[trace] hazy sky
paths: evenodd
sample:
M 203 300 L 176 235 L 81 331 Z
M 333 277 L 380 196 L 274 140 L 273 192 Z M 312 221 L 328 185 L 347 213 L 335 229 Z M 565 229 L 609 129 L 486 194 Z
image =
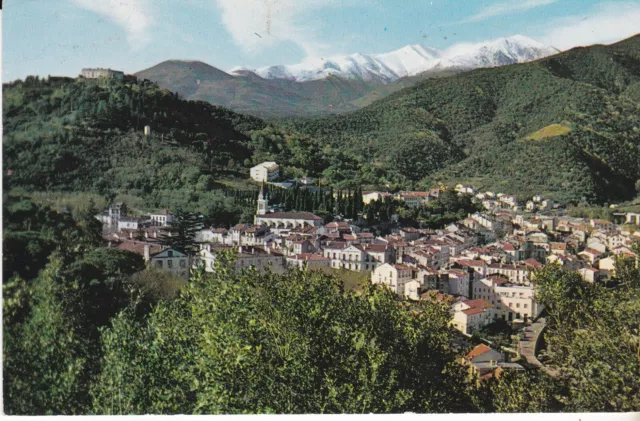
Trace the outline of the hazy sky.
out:
M 561 49 L 596 43 L 609 43 L 640 33 L 640 1 L 554 0 L 191 0 L 5 0 L 3 14 L 3 77 L 6 82 L 31 74 L 76 76 L 82 67 L 109 67 L 133 73 L 168 59 L 198 59 L 225 70 L 240 65 L 252 68 L 268 65 L 296 63 L 309 56 L 323 57 L 351 53 L 383 53 L 411 44 L 421 44 L 441 49 L 462 42 L 478 42 L 519 33 Z

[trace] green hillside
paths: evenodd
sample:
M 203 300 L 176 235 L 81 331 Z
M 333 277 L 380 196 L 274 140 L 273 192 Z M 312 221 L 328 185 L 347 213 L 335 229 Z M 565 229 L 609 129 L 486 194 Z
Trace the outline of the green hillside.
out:
M 440 79 L 431 79 L 391 95 L 357 112 L 318 120 L 292 123 L 292 127 L 308 135 L 321 139 L 332 148 L 342 151 L 358 163 L 361 177 L 366 178 L 374 167 L 399 183 L 412 183 L 425 186 L 434 181 L 475 181 L 478 186 L 524 195 L 542 192 L 559 199 L 597 201 L 617 200 L 634 196 L 634 182 L 640 178 L 640 110 L 637 96 L 640 77 L 640 36 L 617 44 L 577 49 L 533 63 L 478 70 Z M 572 129 L 559 136 L 547 137 L 544 142 L 525 142 L 528 136 L 554 124 L 563 124 Z
M 21 188 L 27 191 L 48 191 L 57 190 L 98 193 L 102 195 L 121 194 L 147 198 L 151 206 L 172 206 L 197 202 L 219 181 L 235 177 L 246 178 L 247 170 L 244 162 L 251 157 L 249 131 L 264 128 L 265 124 L 259 119 L 245 116 L 202 102 L 186 101 L 150 82 L 105 80 L 83 82 L 65 78 L 44 80 L 31 77 L 25 81 L 3 86 L 4 137 L 3 152 L 4 185 L 6 189 Z M 143 131 L 146 125 L 151 126 L 151 136 L 144 136 Z

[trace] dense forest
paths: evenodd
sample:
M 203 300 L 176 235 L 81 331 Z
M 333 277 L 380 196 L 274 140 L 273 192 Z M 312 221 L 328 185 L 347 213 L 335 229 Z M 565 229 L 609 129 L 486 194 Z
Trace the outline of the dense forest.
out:
M 4 411 L 8 414 L 112 414 L 293 413 L 623 411 L 640 411 L 640 376 L 638 328 L 640 324 L 640 273 L 632 262 L 620 262 L 614 285 L 587 284 L 577 275 L 550 266 L 535 275 L 536 293 L 547 310 L 548 329 L 546 336 L 554 377 L 539 371 L 510 373 L 479 384 L 457 360 L 470 349 L 459 345 L 457 332 L 448 326 L 450 315 L 445 304 L 425 301 L 410 306 L 398 301 L 385 287 L 370 286 L 359 292 L 347 291 L 340 280 L 320 272 L 293 270 L 281 275 L 246 270 L 236 274 L 233 269 L 233 255 L 221 256 L 215 273 L 193 272 L 188 285 L 144 268 L 141 257 L 129 252 L 99 247 L 100 227 L 89 215 L 74 217 L 14 196 L 4 196 L 5 253 L 3 257 L 3 329 Z

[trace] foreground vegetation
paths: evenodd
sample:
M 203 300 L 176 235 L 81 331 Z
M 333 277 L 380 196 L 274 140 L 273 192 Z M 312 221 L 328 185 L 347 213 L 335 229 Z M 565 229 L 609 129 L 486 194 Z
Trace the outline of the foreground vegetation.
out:
M 640 334 L 640 274 L 633 262 L 620 263 L 615 288 L 585 283 L 577 275 L 550 266 L 536 275 L 536 295 L 547 308 L 548 331 L 546 335 L 553 366 L 561 375 L 552 378 L 541 372 L 511 373 L 478 385 L 456 360 L 468 350 L 456 348 L 457 332 L 448 327 L 450 316 L 446 306 L 426 301 L 407 308 L 383 287 L 363 286 L 357 291 L 346 290 L 341 280 L 320 272 L 292 270 L 282 275 L 249 271 L 235 273 L 232 269 L 233 254 L 220 259 L 215 273 L 194 272 L 188 285 L 181 285 L 164 274 L 145 270 L 140 255 L 100 247 L 99 227 L 92 218 L 57 212 L 17 197 L 5 197 L 4 251 L 3 260 L 3 331 L 4 409 L 7 414 L 286 413 L 605 411 L 640 411 Z

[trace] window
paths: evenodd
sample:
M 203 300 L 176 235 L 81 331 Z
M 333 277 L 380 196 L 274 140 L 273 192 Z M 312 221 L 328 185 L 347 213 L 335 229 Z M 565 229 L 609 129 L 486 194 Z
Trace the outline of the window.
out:
M 158 268 L 162 268 L 163 266 L 163 262 L 159 260 L 157 262 L 156 260 L 156 265 Z
M 516 306 L 516 308 L 520 308 L 520 303 L 517 303 Z
M 527 303 L 523 304 L 523 308 L 527 308 L 529 306 L 526 304 Z M 526 317 L 526 314 L 525 315 Z
M 173 262 L 172 260 L 168 260 L 167 262 L 167 266 L 168 268 L 172 268 L 173 266 Z
M 169 250 L 167 253 L 169 258 L 173 257 L 173 251 Z

